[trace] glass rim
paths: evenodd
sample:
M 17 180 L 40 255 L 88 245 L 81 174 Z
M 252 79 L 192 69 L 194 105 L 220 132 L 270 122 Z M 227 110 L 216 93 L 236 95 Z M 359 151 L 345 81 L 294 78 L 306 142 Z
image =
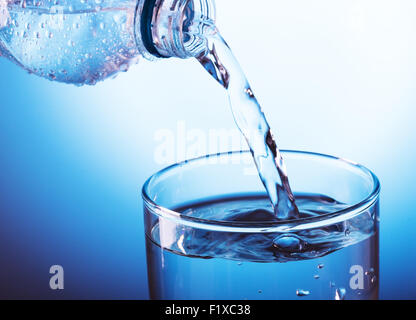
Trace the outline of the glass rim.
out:
M 157 172 L 147 179 L 142 188 L 142 197 L 145 205 L 150 209 L 152 213 L 164 218 L 175 221 L 180 224 L 201 229 L 209 229 L 217 231 L 250 233 L 257 232 L 261 233 L 268 232 L 294 232 L 302 230 L 322 227 L 348 220 L 357 216 L 372 206 L 378 199 L 380 193 L 381 187 L 379 180 L 373 172 L 364 166 L 352 161 L 338 157 L 314 152 L 293 150 L 279 150 L 283 154 L 292 154 L 317 157 L 341 162 L 358 169 L 371 177 L 373 186 L 372 190 L 364 199 L 357 203 L 350 205 L 346 208 L 314 217 L 309 217 L 289 220 L 254 222 L 250 221 L 244 222 L 226 221 L 212 220 L 188 216 L 159 205 L 151 199 L 148 193 L 148 189 L 149 185 L 154 178 L 161 176 L 174 169 L 214 157 L 218 158 L 226 156 L 230 157 L 239 154 L 250 154 L 250 150 L 241 150 L 207 155 L 184 161 L 171 165 Z

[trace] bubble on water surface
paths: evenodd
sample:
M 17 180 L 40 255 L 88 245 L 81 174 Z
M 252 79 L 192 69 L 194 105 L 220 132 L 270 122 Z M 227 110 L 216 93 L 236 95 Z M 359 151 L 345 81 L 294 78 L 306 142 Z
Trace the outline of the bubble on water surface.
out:
M 286 234 L 278 237 L 274 239 L 273 244 L 274 247 L 279 250 L 289 252 L 299 252 L 303 251 L 306 247 L 306 242 L 304 241 L 299 237 L 295 235 L 290 234 Z

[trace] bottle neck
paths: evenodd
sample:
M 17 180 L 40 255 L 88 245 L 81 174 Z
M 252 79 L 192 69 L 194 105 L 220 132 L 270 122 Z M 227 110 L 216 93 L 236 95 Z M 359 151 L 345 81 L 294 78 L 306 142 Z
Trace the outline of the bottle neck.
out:
M 215 28 L 215 6 L 213 0 L 139 0 L 137 5 L 135 23 L 136 42 L 140 51 L 146 58 L 150 59 L 175 57 L 182 58 L 196 57 L 207 51 L 207 42 L 204 35 Z

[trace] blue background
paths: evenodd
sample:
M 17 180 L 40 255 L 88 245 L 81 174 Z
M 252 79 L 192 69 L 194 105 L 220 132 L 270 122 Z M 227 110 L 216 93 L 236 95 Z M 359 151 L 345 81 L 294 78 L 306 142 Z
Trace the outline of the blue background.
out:
M 194 61 L 169 60 L 156 62 L 143 61 L 126 73 L 92 87 L 76 87 L 50 82 L 28 74 L 1 57 L 0 69 L 0 298 L 148 298 L 140 189 L 146 178 L 164 166 L 154 160 L 156 131 L 168 129 L 175 133 L 178 121 L 184 121 L 189 129 L 234 128 L 225 93 Z M 241 62 L 272 126 L 281 148 L 307 150 L 345 157 L 366 165 L 378 175 L 382 183 L 381 208 L 381 298 L 416 298 L 416 278 L 413 273 L 416 258 L 414 226 L 416 222 L 413 206 L 415 195 L 416 131 L 414 126 L 416 97 L 416 43 L 414 39 L 416 19 L 416 3 L 412 1 L 265 1 L 261 5 L 248 0 L 217 0 L 218 26 Z M 49 266 L 60 264 L 65 268 L 65 291 L 49 290 Z

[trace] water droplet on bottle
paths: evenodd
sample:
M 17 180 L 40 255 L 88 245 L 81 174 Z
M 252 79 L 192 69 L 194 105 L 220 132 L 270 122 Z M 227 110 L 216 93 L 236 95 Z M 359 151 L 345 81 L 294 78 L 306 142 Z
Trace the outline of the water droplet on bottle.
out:
M 99 25 L 100 29 L 103 30 L 107 27 L 106 26 L 105 23 L 101 22 Z
M 346 295 L 346 289 L 341 287 L 342 288 L 337 288 L 335 294 L 335 300 L 344 300 Z
M 53 38 L 53 33 L 49 32 L 48 34 L 48 38 L 51 38 L 49 39 Z
M 126 21 L 126 17 L 123 15 L 119 14 L 115 14 L 113 17 L 114 22 L 118 25 L 121 25 L 125 23 Z
M 296 291 L 296 295 L 300 297 L 306 296 L 310 295 L 310 291 L 301 289 L 299 289 Z
M 258 293 L 261 294 L 262 292 L 262 290 L 258 290 Z
M 295 235 L 289 234 L 285 234 L 278 237 L 273 241 L 273 245 L 276 249 L 287 252 L 299 252 L 305 249 L 305 243 L 302 239 Z
M 347 236 L 347 238 L 350 234 L 351 233 L 349 229 L 346 229 L 345 232 L 345 236 Z
M 371 280 L 372 285 L 373 284 L 377 281 L 377 277 L 375 276 L 376 275 L 372 276 L 370 282 Z
M 128 64 L 125 63 L 120 65 L 120 70 L 121 72 L 125 72 L 128 71 L 128 66 L 129 68 Z
M 244 263 L 241 262 L 238 262 L 237 265 L 240 266 Z

